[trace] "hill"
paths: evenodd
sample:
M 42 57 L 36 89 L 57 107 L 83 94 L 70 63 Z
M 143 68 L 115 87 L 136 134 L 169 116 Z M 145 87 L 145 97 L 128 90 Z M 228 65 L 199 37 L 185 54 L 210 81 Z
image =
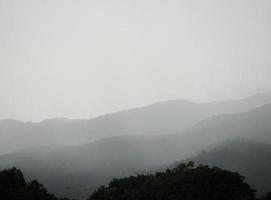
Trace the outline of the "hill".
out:
M 249 140 L 240 140 L 231 140 L 224 142 L 220 144 L 214 148 L 207 150 L 194 157 L 189 158 L 197 163 L 200 163 L 212 166 L 216 166 L 220 167 L 224 169 L 235 171 L 245 176 L 248 183 L 254 188 L 258 191 L 258 194 L 263 194 L 271 190 L 271 144 L 266 144 L 253 142 Z
M 76 198 L 84 198 L 99 185 L 107 183 L 113 177 L 122 177 L 134 174 L 185 159 L 190 158 L 202 151 L 216 145 L 225 140 L 240 138 L 248 138 L 256 142 L 264 141 L 266 144 L 271 143 L 269 130 L 271 130 L 271 105 L 265 105 L 251 111 L 240 114 L 219 115 L 203 121 L 192 128 L 186 133 L 181 134 L 159 135 L 141 135 L 119 136 L 103 139 L 88 144 L 71 147 L 55 148 L 43 151 L 31 150 L 17 152 L 0 156 L 0 167 L 16 166 L 24 170 L 27 177 L 31 178 L 35 177 L 42 181 L 48 189 L 51 192 L 64 196 Z
M 157 103 L 144 107 L 132 109 L 106 115 L 91 119 L 67 119 L 61 118 L 45 120 L 41 122 L 24 122 L 13 120 L 0 120 L 0 154 L 6 153 L 34 146 L 60 146 L 85 144 L 99 139 L 122 135 L 131 135 L 138 134 L 142 135 L 165 134 L 172 134 L 176 133 L 180 134 L 192 126 L 205 119 L 220 114 L 230 114 L 248 111 L 254 108 L 271 102 L 271 95 L 255 95 L 255 96 L 240 100 L 206 103 L 194 103 L 182 100 L 177 100 Z
M 187 134 L 192 136 L 193 135 L 198 137 L 199 144 L 204 143 L 213 144 L 225 139 L 236 138 L 238 137 L 243 138 L 247 138 L 256 141 L 260 142 L 271 143 L 271 122 L 270 124 L 271 116 L 271 104 L 267 104 L 252 110 L 248 112 L 236 114 L 225 114 L 212 117 L 204 120 L 199 123 L 195 126 L 190 129 Z
M 24 178 L 23 174 L 20 170 L 15 168 L 10 168 L 12 169 L 8 169 L 1 171 L 0 172 L 0 199 L 7 200 L 69 200 L 66 198 L 60 199 L 51 194 L 50 195 L 44 186 L 35 180 L 30 182 L 27 182 Z
M 139 176 L 120 179 L 115 179 L 109 183 L 108 187 L 101 186 L 88 200 L 148 200 L 174 200 L 178 199 L 187 200 L 199 200 L 197 199 L 206 200 L 238 200 L 242 199 L 253 200 L 255 199 L 254 192 L 249 185 L 244 182 L 243 177 L 236 173 L 216 168 L 210 168 L 207 166 L 203 166 L 193 167 L 192 163 L 180 165 L 172 170 L 167 170 L 164 172 L 158 172 L 154 175 L 137 175 Z

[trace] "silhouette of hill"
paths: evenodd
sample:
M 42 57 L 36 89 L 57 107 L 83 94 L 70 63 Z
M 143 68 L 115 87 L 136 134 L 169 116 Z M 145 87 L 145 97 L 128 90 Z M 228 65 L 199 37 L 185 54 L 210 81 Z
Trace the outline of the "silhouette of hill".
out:
M 134 174 L 185 159 L 189 158 L 208 148 L 213 147 L 225 140 L 240 138 L 248 138 L 260 142 L 270 143 L 271 117 L 271 105 L 269 104 L 241 114 L 231 114 L 215 116 L 201 122 L 191 128 L 185 133 L 181 134 L 157 135 L 134 135 L 113 137 L 100 140 L 83 145 L 71 147 L 53 148 L 49 150 L 39 151 L 28 149 L 24 151 L 4 155 L 0 156 L 0 167 L 16 166 L 24 170 L 27 177 L 32 178 L 34 177 L 43 182 L 50 192 L 69 197 L 78 198 L 85 198 L 97 185 L 104 184 L 114 177 L 122 177 Z
M 141 175 L 129 177 L 130 178 L 116 179 L 112 180 L 107 187 L 101 186 L 88 200 L 148 200 L 174 200 L 178 199 L 187 200 L 199 200 L 197 199 L 206 200 L 238 200 L 242 199 L 251 200 L 255 199 L 254 191 L 249 185 L 245 183 L 243 177 L 236 173 L 216 168 L 210 168 L 207 166 L 203 166 L 193 167 L 193 163 L 182 164 L 171 170 L 167 170 L 164 172 L 158 172 L 154 175 Z
M 258 143 L 250 140 L 238 139 L 240 140 L 230 140 L 222 143 L 218 145 L 214 148 L 207 150 L 194 157 L 189 158 L 197 163 L 206 164 L 212 166 L 216 166 L 220 167 L 224 169 L 235 171 L 245 176 L 248 183 L 254 188 L 258 191 L 258 194 L 263 194 L 271 190 L 271 145 L 269 144 Z
M 205 103 L 194 103 L 182 100 L 177 100 L 157 103 L 144 107 L 132 109 L 106 115 L 91 119 L 69 119 L 61 118 L 45 120 L 37 123 L 29 122 L 22 122 L 14 120 L 4 120 L 0 121 L 0 153 L 6 153 L 33 146 L 58 146 L 86 144 L 92 141 L 113 136 L 141 134 L 141 135 L 164 134 L 168 134 L 181 133 L 186 131 L 186 129 L 205 119 L 218 114 L 226 114 L 244 112 L 267 103 L 271 103 L 271 95 L 264 95 L 262 94 L 240 100 Z
M 23 174 L 20 170 L 13 167 L 13 168 L 0 171 L 0 199 L 7 200 L 69 200 L 66 198 L 60 199 L 51 194 L 49 194 L 47 190 L 38 181 L 34 180 L 30 182 L 27 182 L 24 178 Z
M 271 142 L 271 133 L 270 135 L 271 125 L 270 121 L 271 119 L 271 104 L 267 104 L 252 110 L 248 112 L 236 114 L 225 114 L 212 117 L 208 119 L 202 121 L 195 126 L 190 129 L 187 134 L 194 135 L 198 136 L 199 141 L 203 143 L 209 141 L 209 143 L 214 143 L 221 140 L 239 137 L 243 137 L 251 139 L 255 141 L 269 143 Z
M 100 186 L 91 196 L 88 200 L 138 200 L 150 199 L 157 200 L 171 200 L 175 199 L 204 200 L 226 200 L 230 199 L 235 200 L 239 200 L 243 199 L 250 200 L 256 200 L 255 191 L 245 182 L 245 178 L 237 173 L 221 169 L 217 167 L 210 167 L 206 165 L 200 165 L 195 167 L 193 162 L 189 162 L 180 164 L 173 169 L 168 169 L 163 172 L 157 172 L 154 174 L 131 176 L 127 178 L 118 179 L 114 179 L 106 186 Z M 48 192 L 44 186 L 35 180 L 29 182 L 25 180 L 23 173 L 18 169 L 14 167 L 0 171 L 0 198 L 7 200 L 70 200 L 66 198 L 58 198 Z M 270 193 L 260 200 L 270 200 Z

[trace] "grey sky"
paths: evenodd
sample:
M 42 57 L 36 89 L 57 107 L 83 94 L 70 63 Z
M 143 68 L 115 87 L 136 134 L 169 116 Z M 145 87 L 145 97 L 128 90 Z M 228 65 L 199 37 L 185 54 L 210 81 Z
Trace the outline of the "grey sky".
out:
M 164 100 L 182 98 L 198 101 L 205 101 L 243 97 L 259 92 L 271 92 L 271 38 L 271 0 L 162 0 L 42 0 L 0 0 L 0 118 L 14 118 L 22 120 L 38 120 L 54 117 L 87 118 L 105 113 Z

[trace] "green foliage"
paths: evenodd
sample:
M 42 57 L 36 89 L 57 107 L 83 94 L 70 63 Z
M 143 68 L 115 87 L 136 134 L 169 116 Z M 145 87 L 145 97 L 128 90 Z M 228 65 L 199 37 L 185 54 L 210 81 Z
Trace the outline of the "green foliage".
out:
M 59 199 L 57 198 L 53 195 L 48 193 L 48 191 L 44 188 L 42 184 L 35 180 L 30 182 L 26 182 L 21 171 L 13 167 L 13 168 L 1 171 L 0 174 L 0 199 L 7 200 L 69 200 L 67 199 Z
M 254 191 L 248 184 L 244 182 L 244 178 L 237 173 L 232 172 L 220 169 L 216 167 L 210 168 L 211 167 L 201 165 L 195 168 L 193 162 L 188 162 L 190 163 L 180 165 L 172 170 L 167 170 L 164 172 L 159 172 L 154 175 L 144 175 L 132 176 L 128 178 L 118 179 L 112 180 L 107 187 L 101 186 L 88 200 L 180 200 L 178 199 L 185 200 L 254 200 L 255 198 Z

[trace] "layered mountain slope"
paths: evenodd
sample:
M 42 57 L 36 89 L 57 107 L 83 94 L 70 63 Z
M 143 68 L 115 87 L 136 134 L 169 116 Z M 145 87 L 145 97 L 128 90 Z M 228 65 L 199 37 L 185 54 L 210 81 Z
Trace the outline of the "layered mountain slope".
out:
M 143 107 L 119 112 L 102 116 L 97 118 L 81 120 L 77 119 L 73 120 L 69 119 L 53 119 L 47 120 L 37 123 L 26 122 L 26 123 L 14 120 L 4 120 L 0 121 L 0 154 L 14 151 L 23 148 L 43 145 L 47 146 L 56 145 L 72 145 L 85 144 L 91 141 L 114 136 L 140 134 L 145 135 L 158 134 L 171 134 L 184 132 L 188 128 L 194 125 L 202 120 L 215 115 L 221 114 L 225 114 L 244 112 L 267 103 L 271 103 L 271 95 L 257 95 L 246 99 L 224 102 L 218 102 L 197 104 L 182 100 L 177 100 L 158 103 Z
M 203 121 L 184 134 L 158 135 L 141 135 L 119 136 L 100 140 L 83 145 L 71 147 L 54 148 L 37 151 L 36 148 L 0 156 L 0 166 L 4 167 L 13 166 L 21 168 L 29 178 L 37 177 L 50 191 L 64 196 L 84 198 L 88 195 L 99 185 L 108 181 L 114 177 L 121 177 L 137 173 L 143 170 L 165 165 L 191 157 L 208 148 L 215 146 L 226 139 L 249 138 L 259 142 L 271 143 L 270 137 L 271 123 L 271 104 L 269 104 L 245 113 L 228 115 L 219 115 Z
M 197 163 L 208 164 L 208 165 L 221 167 L 221 168 L 230 170 L 235 171 L 245 176 L 249 184 L 258 191 L 258 194 L 262 194 L 271 191 L 271 144 L 258 143 L 248 140 L 244 140 L 240 139 L 238 140 L 232 140 L 224 142 L 220 144 L 216 147 L 212 149 L 205 151 L 194 157 L 189 158 Z
M 227 139 L 237 137 L 245 137 L 251 139 L 255 141 L 271 143 L 271 104 L 267 104 L 248 112 L 237 114 L 219 115 L 202 121 L 188 131 L 188 134 L 192 135 L 196 135 L 203 140 L 199 142 L 209 141 L 212 143 L 223 139 Z

